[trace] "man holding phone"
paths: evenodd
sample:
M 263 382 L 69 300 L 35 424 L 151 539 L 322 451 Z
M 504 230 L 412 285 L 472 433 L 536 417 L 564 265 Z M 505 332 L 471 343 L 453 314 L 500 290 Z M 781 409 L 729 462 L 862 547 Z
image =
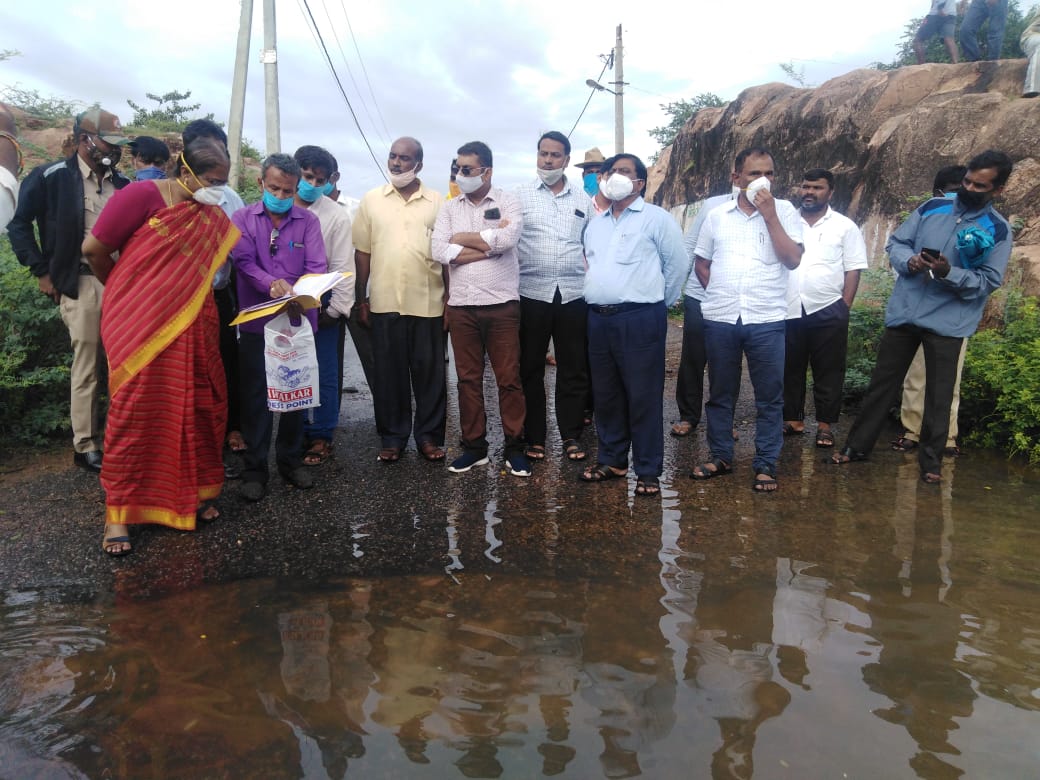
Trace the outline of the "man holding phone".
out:
M 987 297 L 1002 284 L 1012 246 L 1012 234 L 1006 219 L 993 209 L 992 200 L 1001 193 L 1012 171 L 1012 161 L 1005 153 L 988 149 L 969 161 L 961 190 L 954 199 L 934 198 L 919 206 L 890 238 L 886 248 L 897 279 L 886 310 L 886 328 L 878 349 L 876 364 L 862 406 L 843 449 L 826 462 L 838 465 L 866 459 L 880 434 L 889 407 L 919 346 L 923 346 L 927 376 L 919 458 L 922 480 L 932 485 L 941 481 L 941 462 L 950 420 L 950 407 L 956 379 L 958 360 L 964 340 L 976 331 Z

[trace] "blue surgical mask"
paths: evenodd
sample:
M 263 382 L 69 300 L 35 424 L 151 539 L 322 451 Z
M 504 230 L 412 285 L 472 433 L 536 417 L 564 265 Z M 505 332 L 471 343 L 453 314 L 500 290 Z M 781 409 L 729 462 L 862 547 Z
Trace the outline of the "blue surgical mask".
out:
M 136 171 L 136 180 L 150 180 L 163 179 L 167 178 L 166 174 L 164 170 L 154 166 L 149 166 Z
M 262 201 L 265 208 L 271 212 L 277 214 L 282 214 L 288 212 L 292 207 L 294 199 L 291 197 L 282 199 L 275 196 L 265 189 L 263 193 Z
M 301 199 L 308 203 L 313 203 L 319 199 L 324 193 L 323 188 L 314 186 L 305 179 L 301 178 L 298 184 L 298 193 Z
M 334 184 L 330 181 L 325 184 L 322 189 L 322 194 L 327 195 L 325 196 L 330 196 L 334 189 Z
M 944 192 L 943 197 L 947 199 L 956 199 L 959 190 L 950 191 Z
M 598 192 L 598 173 L 591 172 L 583 174 L 583 187 L 585 191 L 590 197 L 594 197 Z

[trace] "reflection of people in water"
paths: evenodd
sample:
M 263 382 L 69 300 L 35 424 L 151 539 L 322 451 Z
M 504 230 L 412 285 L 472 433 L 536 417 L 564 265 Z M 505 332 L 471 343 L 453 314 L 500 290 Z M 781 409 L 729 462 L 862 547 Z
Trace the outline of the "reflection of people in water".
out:
M 958 651 L 965 625 L 960 611 L 943 603 L 951 583 L 948 566 L 953 517 L 949 490 L 936 497 L 932 491 L 918 491 L 918 465 L 909 462 L 900 468 L 894 510 L 891 515 L 894 543 L 888 564 L 889 584 L 875 586 L 863 607 L 870 617 L 868 632 L 881 646 L 877 662 L 863 667 L 863 679 L 871 689 L 891 700 L 892 706 L 873 711 L 878 718 L 905 728 L 918 745 L 918 753 L 908 762 L 914 771 L 932 776 L 961 775 L 955 760 L 946 761 L 941 757 L 959 755 L 959 749 L 949 742 L 949 735 L 958 729 L 957 720 L 971 716 L 976 696 L 970 677 L 957 671 Z M 952 480 L 953 466 L 948 462 L 943 470 Z M 938 513 L 942 523 L 935 522 Z

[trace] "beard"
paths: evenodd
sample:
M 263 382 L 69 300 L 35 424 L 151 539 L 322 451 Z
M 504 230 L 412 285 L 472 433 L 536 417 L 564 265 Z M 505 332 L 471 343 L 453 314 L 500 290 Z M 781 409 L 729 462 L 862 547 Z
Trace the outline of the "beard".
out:
M 801 203 L 801 208 L 803 211 L 812 212 L 812 213 L 821 211 L 827 208 L 828 204 L 827 202 L 821 202 L 817 200 L 809 201 L 803 199 Z

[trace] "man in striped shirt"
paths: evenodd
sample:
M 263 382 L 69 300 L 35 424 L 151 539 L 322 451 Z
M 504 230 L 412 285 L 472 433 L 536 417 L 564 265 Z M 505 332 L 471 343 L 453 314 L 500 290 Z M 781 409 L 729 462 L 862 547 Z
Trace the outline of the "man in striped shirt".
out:
M 557 363 L 555 398 L 556 418 L 565 456 L 572 460 L 584 460 L 586 453 L 580 442 L 583 427 L 583 413 L 588 387 L 586 343 L 587 306 L 582 295 L 585 275 L 585 262 L 582 237 L 593 210 L 590 198 L 577 182 L 572 182 L 563 174 L 570 160 L 570 143 L 566 136 L 556 130 L 542 134 L 537 147 L 537 181 L 521 186 L 516 193 L 523 210 L 523 230 L 517 247 L 520 273 L 520 371 L 526 405 L 525 428 L 526 455 L 533 460 L 544 460 L 546 434 L 545 355 L 551 338 Z

